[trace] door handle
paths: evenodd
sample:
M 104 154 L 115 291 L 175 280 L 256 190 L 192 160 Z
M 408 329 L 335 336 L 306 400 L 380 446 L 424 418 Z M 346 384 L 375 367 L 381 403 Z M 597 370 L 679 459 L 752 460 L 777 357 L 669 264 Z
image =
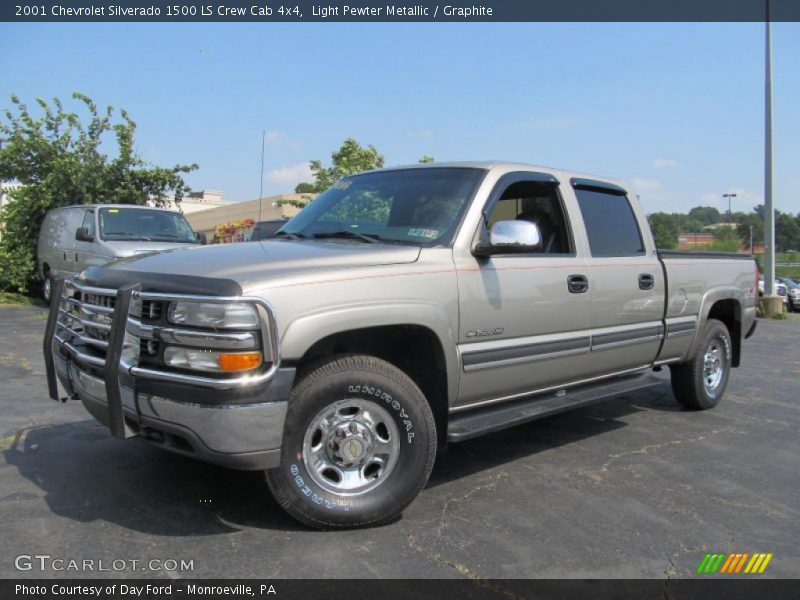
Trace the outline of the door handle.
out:
M 644 273 L 646 274 L 640 274 L 638 278 L 639 288 L 642 290 L 650 290 L 654 288 L 655 282 L 654 276 L 651 274 Z
M 588 291 L 589 287 L 589 283 L 587 277 L 583 275 L 571 275 L 567 277 L 568 289 L 570 293 L 584 293 Z

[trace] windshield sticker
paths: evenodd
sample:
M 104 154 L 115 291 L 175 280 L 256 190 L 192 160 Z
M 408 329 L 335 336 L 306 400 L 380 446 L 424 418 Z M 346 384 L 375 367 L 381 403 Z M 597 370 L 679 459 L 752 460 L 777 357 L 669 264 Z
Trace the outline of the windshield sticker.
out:
M 413 228 L 408 231 L 407 235 L 410 237 L 418 237 L 430 239 L 435 239 L 439 237 L 439 230 L 417 228 Z
M 352 182 L 348 181 L 338 181 L 333 187 L 337 189 L 345 190 L 345 189 L 349 188 Z
M 108 209 L 108 212 L 111 213 L 117 213 L 120 211 L 117 209 Z

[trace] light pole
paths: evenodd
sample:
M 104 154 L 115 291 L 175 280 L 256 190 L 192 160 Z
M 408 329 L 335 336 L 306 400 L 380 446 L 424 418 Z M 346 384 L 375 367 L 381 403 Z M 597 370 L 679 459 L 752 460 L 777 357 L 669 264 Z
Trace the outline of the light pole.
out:
M 723 198 L 727 198 L 728 200 L 728 221 L 727 219 L 728 224 L 730 224 L 732 215 L 731 210 L 731 200 L 732 198 L 737 196 L 737 194 L 735 193 L 727 193 L 722 195 Z
M 765 217 L 764 241 L 765 245 L 764 264 L 765 268 L 764 279 L 764 296 L 770 300 L 768 315 L 781 310 L 780 300 L 775 299 L 776 292 L 775 285 L 775 240 L 774 217 L 772 190 L 772 54 L 771 43 L 770 0 L 766 0 L 765 77 Z

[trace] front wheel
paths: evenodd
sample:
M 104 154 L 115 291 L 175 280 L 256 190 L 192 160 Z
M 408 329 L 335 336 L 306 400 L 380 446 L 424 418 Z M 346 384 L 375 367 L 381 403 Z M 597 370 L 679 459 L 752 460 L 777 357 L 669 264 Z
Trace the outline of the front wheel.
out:
M 732 359 L 732 345 L 729 331 L 723 323 L 715 319 L 709 319 L 701 332 L 701 338 L 694 356 L 685 363 L 671 366 L 671 381 L 674 394 L 679 403 L 687 408 L 695 410 L 705 410 L 715 407 L 719 402 L 725 390 L 730 374 Z
M 291 393 L 285 426 L 280 467 L 267 471 L 267 482 L 276 500 L 289 514 L 306 525 L 320 529 L 343 529 L 384 524 L 398 517 L 424 487 L 433 465 L 436 448 L 436 430 L 432 413 L 426 399 L 415 383 L 401 371 L 385 361 L 370 356 L 350 355 L 327 361 L 302 376 Z
M 53 279 L 48 269 L 44 274 L 41 290 L 42 294 L 42 298 L 48 307 L 52 299 L 52 295 Z

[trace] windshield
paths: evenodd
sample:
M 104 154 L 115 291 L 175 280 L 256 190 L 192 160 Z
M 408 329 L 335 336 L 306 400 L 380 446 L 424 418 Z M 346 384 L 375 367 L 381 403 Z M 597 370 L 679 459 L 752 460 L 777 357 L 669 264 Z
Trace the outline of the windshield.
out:
M 478 168 L 435 168 L 382 171 L 344 178 L 315 199 L 280 230 L 287 237 L 326 238 L 339 237 L 362 242 L 376 241 L 431 246 L 448 244 L 468 203 L 485 173 Z
M 168 211 L 131 208 L 101 208 L 99 217 L 101 238 L 108 241 L 151 241 L 185 243 L 197 243 L 196 236 L 183 215 Z

